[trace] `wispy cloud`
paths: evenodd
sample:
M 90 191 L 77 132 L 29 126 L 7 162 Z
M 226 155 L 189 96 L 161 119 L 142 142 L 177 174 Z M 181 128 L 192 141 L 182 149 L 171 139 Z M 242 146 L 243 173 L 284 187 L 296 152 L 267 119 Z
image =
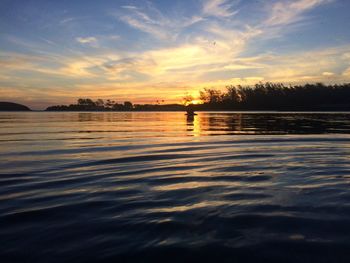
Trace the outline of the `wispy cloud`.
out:
M 238 13 L 238 10 L 233 10 L 233 6 L 239 1 L 216 0 L 205 0 L 203 4 L 203 15 L 208 16 L 225 17 L 229 17 L 234 15 Z
M 121 8 L 134 10 L 138 9 L 138 7 L 131 5 L 124 5 L 122 6 L 121 7 Z
M 157 23 L 153 21 L 145 15 L 144 16 L 140 16 L 134 17 L 125 15 L 125 16 L 120 17 L 121 20 L 126 23 L 130 26 L 139 30 L 150 34 L 157 38 L 162 39 L 167 39 L 171 37 L 170 32 L 166 30 L 161 26 L 160 26 L 158 22 Z
M 78 19 L 73 17 L 70 17 L 62 19 L 59 23 L 62 25 L 66 24 L 67 23 L 71 22 L 75 20 L 76 20 Z
M 350 79 L 350 67 L 348 68 L 347 69 L 343 71 L 342 76 L 347 77 L 349 77 Z
M 76 40 L 78 43 L 83 44 L 87 44 L 92 46 L 96 46 L 98 43 L 98 42 L 97 38 L 93 37 L 77 37 Z
M 322 73 L 323 76 L 330 77 L 335 75 L 335 73 L 326 71 Z
M 121 21 L 134 28 L 141 31 L 149 34 L 158 39 L 166 41 L 174 41 L 179 34 L 186 28 L 199 22 L 205 19 L 200 15 L 194 15 L 189 17 L 178 15 L 170 16 L 166 16 L 161 12 L 151 3 L 147 1 L 147 5 L 143 7 L 129 6 L 122 6 L 125 12 L 118 12 L 114 13 L 114 16 Z
M 334 0 L 285 0 L 283 1 L 279 1 L 274 4 L 271 9 L 271 13 L 269 17 L 265 23 L 266 25 L 271 26 L 285 25 L 297 22 L 303 19 L 304 12 L 308 11 L 318 6 L 332 2 Z

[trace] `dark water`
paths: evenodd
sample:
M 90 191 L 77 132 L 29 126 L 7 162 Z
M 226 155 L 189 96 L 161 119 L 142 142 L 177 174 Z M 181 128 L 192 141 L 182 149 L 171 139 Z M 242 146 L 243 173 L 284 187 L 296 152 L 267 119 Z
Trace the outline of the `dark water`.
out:
M 284 113 L 245 114 L 235 113 L 200 113 L 192 119 L 186 119 L 183 113 L 0 113 L 0 262 L 350 262 L 350 114 Z

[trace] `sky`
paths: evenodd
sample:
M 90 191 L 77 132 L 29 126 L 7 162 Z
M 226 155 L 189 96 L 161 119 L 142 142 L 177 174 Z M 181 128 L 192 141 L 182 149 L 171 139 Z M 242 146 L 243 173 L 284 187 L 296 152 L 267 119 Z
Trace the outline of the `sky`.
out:
M 164 100 L 164 103 L 180 103 L 185 94 L 197 96 L 200 89 L 207 88 L 223 89 L 228 85 L 252 85 L 259 82 L 280 82 L 286 84 L 296 84 L 320 82 L 329 83 L 339 83 L 350 82 L 350 15 L 350 1 L 346 0 L 160 0 L 154 1 L 132 0 L 0 0 L 0 101 L 11 101 L 25 104 L 35 109 L 44 109 L 50 105 L 74 103 L 80 97 L 111 99 L 121 102 L 129 100 L 135 103 L 153 103 Z

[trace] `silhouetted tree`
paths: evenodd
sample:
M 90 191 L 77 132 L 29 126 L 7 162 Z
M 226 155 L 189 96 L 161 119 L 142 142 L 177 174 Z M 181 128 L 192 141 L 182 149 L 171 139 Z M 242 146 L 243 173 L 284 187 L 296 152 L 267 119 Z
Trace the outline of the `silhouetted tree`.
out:
M 78 105 L 89 106 L 96 106 L 95 102 L 94 102 L 90 99 L 89 98 L 85 99 L 79 98 L 78 101 Z
M 109 99 L 108 98 L 105 104 L 105 108 L 110 109 L 112 109 L 114 104 L 115 104 L 115 101 L 113 101 Z
M 220 90 L 210 89 L 206 88 L 202 91 L 200 91 L 200 99 L 206 103 L 208 103 L 213 104 L 218 103 L 222 101 L 222 95 Z
M 121 104 L 115 103 L 112 107 L 113 110 L 118 111 L 122 111 L 124 108 L 123 104 Z
M 232 85 L 226 87 L 227 91 L 227 92 L 222 94 L 222 102 L 227 104 L 230 103 L 238 103 L 242 100 L 241 99 L 239 92 L 238 92 L 236 87 Z
M 128 110 L 128 111 L 133 109 L 133 104 L 129 101 L 125 101 L 124 104 L 124 110 Z
M 99 107 L 104 107 L 105 104 L 103 100 L 101 99 L 97 99 L 95 103 L 96 106 Z
M 184 105 L 187 106 L 194 100 L 193 96 L 192 96 L 187 93 L 186 93 L 184 97 L 182 98 L 183 102 Z

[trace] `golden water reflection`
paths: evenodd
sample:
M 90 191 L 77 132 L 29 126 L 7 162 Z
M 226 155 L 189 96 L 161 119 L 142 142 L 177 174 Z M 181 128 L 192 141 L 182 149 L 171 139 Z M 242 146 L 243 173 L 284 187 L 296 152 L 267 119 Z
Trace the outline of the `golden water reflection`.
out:
M 195 116 L 187 117 L 184 112 L 38 112 L 30 113 L 8 113 L 0 116 L 2 138 L 7 135 L 22 137 L 20 133 L 25 134 L 29 129 L 33 135 L 46 137 L 49 133 L 61 136 L 74 132 L 74 134 L 98 134 L 102 135 L 118 133 L 118 139 L 122 136 L 129 137 L 174 137 L 193 136 L 197 137 L 211 135 L 258 134 L 301 134 L 350 133 L 350 113 L 282 113 L 212 112 L 198 112 Z
M 201 112 L 197 115 L 187 119 L 187 131 L 191 131 L 193 136 L 209 135 L 250 134 L 306 134 L 345 133 L 350 133 L 350 113 L 267 113 L 255 112 L 250 113 L 218 112 Z

